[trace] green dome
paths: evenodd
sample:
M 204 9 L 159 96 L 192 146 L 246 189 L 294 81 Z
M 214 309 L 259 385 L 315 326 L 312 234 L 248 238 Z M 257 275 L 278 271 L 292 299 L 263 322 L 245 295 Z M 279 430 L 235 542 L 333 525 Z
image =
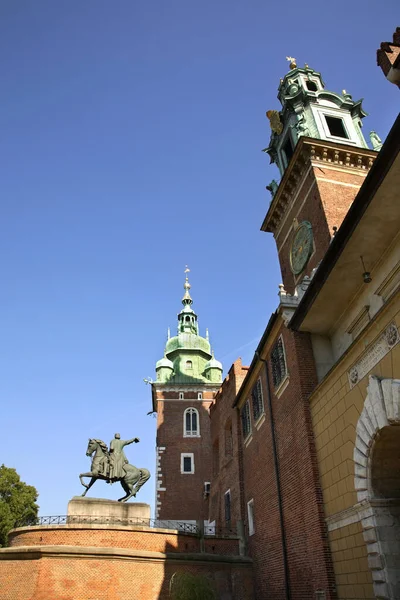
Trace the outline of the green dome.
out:
M 174 369 L 173 364 L 168 358 L 164 356 L 163 358 L 159 360 L 156 364 L 156 370 L 160 369 L 161 368 L 168 368 L 172 370 Z
M 222 371 L 223 369 L 221 362 L 220 362 L 213 357 L 213 358 L 206 363 L 205 367 L 205 371 L 206 371 L 213 368 L 218 369 Z
M 211 350 L 209 342 L 204 338 L 196 334 L 192 333 L 188 333 L 180 333 L 176 336 L 170 338 L 167 342 L 165 350 L 166 356 L 179 349 L 192 350 L 200 350 L 210 355 L 211 355 Z

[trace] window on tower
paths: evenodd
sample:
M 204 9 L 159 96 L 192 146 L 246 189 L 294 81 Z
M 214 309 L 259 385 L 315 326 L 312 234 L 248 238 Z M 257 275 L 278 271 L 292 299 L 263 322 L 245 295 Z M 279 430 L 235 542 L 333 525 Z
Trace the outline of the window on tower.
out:
M 187 360 L 185 364 L 186 369 L 191 369 L 193 368 L 193 364 L 191 360 Z
M 311 91 L 316 92 L 318 89 L 316 83 L 313 81 L 307 80 L 306 82 L 306 86 L 309 91 Z
M 194 465 L 194 454 L 192 453 L 182 453 L 181 456 L 181 473 L 184 474 L 192 474 L 195 472 Z
M 325 115 L 326 122 L 330 133 L 333 136 L 348 139 L 348 136 L 344 126 L 343 119 L 336 117 L 329 116 Z
M 199 418 L 199 414 L 196 408 L 187 408 L 184 412 L 184 437 L 200 437 Z
M 225 502 L 225 521 L 227 526 L 230 526 L 231 518 L 231 493 L 229 489 L 225 494 L 224 496 Z

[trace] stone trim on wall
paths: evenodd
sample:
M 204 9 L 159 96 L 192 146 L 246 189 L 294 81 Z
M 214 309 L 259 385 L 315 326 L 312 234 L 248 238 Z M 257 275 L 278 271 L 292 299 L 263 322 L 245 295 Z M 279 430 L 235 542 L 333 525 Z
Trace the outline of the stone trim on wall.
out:
M 393 425 L 400 425 L 400 380 L 390 379 L 381 379 L 372 375 L 369 379 L 369 383 L 363 409 L 356 427 L 356 438 L 354 451 L 355 473 L 355 488 L 357 493 L 358 501 L 364 505 L 359 514 L 363 532 L 364 539 L 367 545 L 368 561 L 373 576 L 375 597 L 382 599 L 391 599 L 385 565 L 385 559 L 379 540 L 376 509 L 390 505 L 390 499 L 373 499 L 371 476 L 371 450 L 377 434 L 385 427 Z

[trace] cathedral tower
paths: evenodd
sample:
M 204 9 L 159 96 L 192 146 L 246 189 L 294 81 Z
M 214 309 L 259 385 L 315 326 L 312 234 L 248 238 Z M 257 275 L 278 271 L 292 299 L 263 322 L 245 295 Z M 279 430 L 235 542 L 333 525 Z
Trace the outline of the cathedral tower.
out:
M 274 234 L 278 250 L 284 288 L 289 294 L 293 294 L 305 275 L 309 277 L 322 259 L 335 232 L 340 226 L 365 178 L 381 145 L 380 140 L 375 132 L 371 132 L 371 140 L 374 150 L 369 149 L 362 132 L 362 118 L 367 115 L 362 108 L 362 100 L 354 101 L 351 95 L 344 90 L 339 94 L 326 90 L 320 74 L 306 65 L 302 69 L 297 66 L 295 59 L 290 57 L 290 70 L 280 82 L 278 90 L 278 98 L 282 106 L 281 111 L 271 110 L 266 113 L 271 125 L 270 145 L 263 151 L 269 154 L 272 163 L 276 163 L 281 175 L 280 184 L 273 180 L 267 188 L 272 193 L 272 199 L 261 229 Z
M 183 307 L 178 316 L 178 328 L 177 335 L 173 337 L 168 336 L 163 358 L 156 363 L 157 379 L 152 384 L 153 409 L 157 414 L 157 467 L 156 518 L 164 520 L 175 520 L 194 521 L 198 519 L 206 519 L 208 515 L 208 497 L 211 478 L 211 446 L 209 408 L 222 382 L 222 364 L 215 359 L 209 343 L 208 330 L 205 337 L 200 336 L 197 316 L 192 307 L 193 301 L 190 295 L 190 286 L 187 268 L 182 301 Z

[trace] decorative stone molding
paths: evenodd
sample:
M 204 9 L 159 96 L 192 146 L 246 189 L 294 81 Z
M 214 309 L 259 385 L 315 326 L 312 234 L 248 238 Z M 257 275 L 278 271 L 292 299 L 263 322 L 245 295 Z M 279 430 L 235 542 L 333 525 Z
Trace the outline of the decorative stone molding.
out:
M 373 576 L 375 597 L 381 599 L 390 599 L 395 598 L 390 590 L 389 580 L 385 560 L 385 553 L 382 548 L 388 546 L 388 542 L 380 539 L 379 533 L 381 526 L 390 527 L 394 517 L 390 514 L 390 507 L 400 504 L 400 499 L 373 498 L 373 494 L 371 478 L 371 450 L 378 434 L 385 426 L 400 426 L 400 380 L 390 379 L 380 379 L 375 376 L 370 376 L 364 407 L 357 424 L 356 431 L 356 439 L 354 451 L 355 473 L 354 483 L 358 499 L 362 507 L 359 513 L 362 526 L 364 539 L 367 545 L 368 561 Z
M 392 321 L 382 333 L 366 350 L 355 364 L 349 369 L 348 374 L 350 389 L 356 385 L 396 344 L 400 342 L 400 336 L 396 324 Z

